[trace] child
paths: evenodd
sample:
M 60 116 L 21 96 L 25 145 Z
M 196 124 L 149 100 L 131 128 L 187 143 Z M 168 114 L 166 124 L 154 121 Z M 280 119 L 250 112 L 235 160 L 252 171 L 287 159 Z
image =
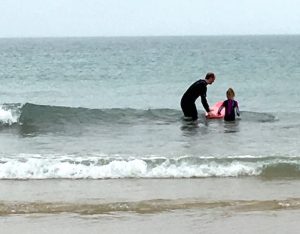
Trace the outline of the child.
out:
M 224 120 L 227 121 L 234 121 L 235 119 L 235 109 L 237 115 L 240 116 L 239 108 L 238 106 L 238 102 L 234 100 L 235 94 L 234 90 L 231 88 L 229 88 L 226 93 L 227 98 L 220 107 L 218 111 L 218 115 L 222 114 L 221 113 L 221 111 L 225 106 L 225 113 Z

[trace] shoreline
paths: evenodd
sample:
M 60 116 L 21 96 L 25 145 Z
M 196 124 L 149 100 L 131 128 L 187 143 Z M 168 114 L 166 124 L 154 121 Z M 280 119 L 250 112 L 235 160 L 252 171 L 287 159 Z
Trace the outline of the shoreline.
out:
M 210 178 L 208 179 L 124 179 L 102 180 L 27 180 L 23 181 L 9 180 L 0 180 L 0 191 L 6 191 L 0 194 L 0 209 L 20 209 L 17 214 L 0 215 L 1 234 L 19 233 L 26 234 L 38 234 L 68 233 L 72 234 L 91 233 L 104 233 L 108 234 L 123 233 L 137 234 L 142 232 L 146 234 L 155 233 L 161 234 L 168 233 L 178 234 L 183 233 L 273 233 L 293 232 L 299 229 L 300 191 L 300 180 L 264 180 L 256 178 Z

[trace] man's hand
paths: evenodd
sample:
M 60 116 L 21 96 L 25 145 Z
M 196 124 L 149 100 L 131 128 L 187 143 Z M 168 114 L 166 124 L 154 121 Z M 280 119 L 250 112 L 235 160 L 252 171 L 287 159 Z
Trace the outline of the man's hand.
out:
M 207 112 L 207 117 L 209 118 L 215 115 L 212 113 L 212 111 L 209 112 Z

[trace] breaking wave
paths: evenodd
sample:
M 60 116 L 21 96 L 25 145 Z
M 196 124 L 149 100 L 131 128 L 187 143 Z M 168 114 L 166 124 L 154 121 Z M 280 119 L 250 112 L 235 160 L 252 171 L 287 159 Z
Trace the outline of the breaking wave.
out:
M 0 179 L 111 179 L 134 178 L 197 178 L 220 177 L 248 177 L 257 176 L 270 179 L 287 177 L 300 178 L 300 157 L 259 157 L 247 156 L 222 158 L 210 157 L 188 157 L 186 156 L 174 158 L 157 157 L 143 158 L 131 158 L 94 156 L 84 157 L 85 158 L 71 156 L 31 155 L 20 155 L 16 157 L 0 157 Z

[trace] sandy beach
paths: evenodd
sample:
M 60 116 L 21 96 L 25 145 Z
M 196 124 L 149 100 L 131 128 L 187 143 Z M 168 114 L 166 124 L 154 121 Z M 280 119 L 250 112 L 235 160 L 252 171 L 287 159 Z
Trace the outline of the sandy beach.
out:
M 23 181 L 9 180 L 3 180 L 0 184 L 0 212 L 1 234 L 16 233 L 108 233 L 229 233 L 294 233 L 300 226 L 297 221 L 300 215 L 299 180 L 267 180 L 256 178 L 237 179 L 233 178 L 210 178 L 208 179 L 158 179 L 92 180 L 27 180 Z

